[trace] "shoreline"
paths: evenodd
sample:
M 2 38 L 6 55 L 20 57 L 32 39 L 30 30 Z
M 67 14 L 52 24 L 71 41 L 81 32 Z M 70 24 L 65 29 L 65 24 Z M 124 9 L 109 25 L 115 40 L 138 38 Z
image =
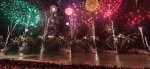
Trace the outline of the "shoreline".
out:
M 28 62 L 32 64 L 33 63 L 34 64 L 38 63 L 36 64 L 42 63 L 47 64 L 45 65 L 49 64 L 47 65 L 53 65 L 62 66 L 60 67 L 65 66 L 65 69 L 70 69 L 70 67 L 74 66 L 77 67 L 77 69 L 78 69 L 78 65 L 79 66 L 82 67 L 86 66 L 92 68 L 92 69 L 95 68 L 97 69 L 102 68 L 108 68 L 117 69 L 115 68 L 120 69 L 118 68 L 125 69 L 149 69 L 150 67 L 131 67 L 119 66 L 115 66 L 103 65 L 105 66 L 97 65 L 83 64 L 65 64 L 51 61 L 47 61 L 35 60 L 31 59 L 33 60 L 25 59 L 21 60 L 23 59 L 10 59 L 6 58 L 8 59 L 4 58 L 5 59 L 0 58 L 0 63 L 1 61 L 0 65 L 2 62 L 3 61 L 7 60 L 5 61 L 9 62 L 13 62 L 14 61 L 18 63 L 24 63 Z M 46 66 L 45 68 L 47 68 Z M 66 68 L 67 66 L 68 68 Z M 86 67 L 85 69 L 87 69 Z M 8 65 L 9 65 L 9 64 L 8 63 Z M 38 65 L 37 64 L 37 66 L 38 66 Z

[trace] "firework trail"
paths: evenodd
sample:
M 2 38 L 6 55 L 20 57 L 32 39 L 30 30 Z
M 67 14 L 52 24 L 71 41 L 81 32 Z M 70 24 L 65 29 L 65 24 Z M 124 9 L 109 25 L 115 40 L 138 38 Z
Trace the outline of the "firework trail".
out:
M 146 45 L 150 53 L 150 47 L 147 41 L 147 40 L 146 36 L 145 39 Z
M 143 33 L 142 27 L 139 27 L 139 29 L 142 39 L 144 47 L 146 48 L 146 46 Z

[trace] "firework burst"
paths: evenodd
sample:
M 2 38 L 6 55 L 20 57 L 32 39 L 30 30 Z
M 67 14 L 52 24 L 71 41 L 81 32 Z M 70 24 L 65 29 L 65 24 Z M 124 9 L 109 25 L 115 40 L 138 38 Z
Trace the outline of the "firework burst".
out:
M 1 1 L 0 7 L 1 7 L 0 11 L 2 11 L 2 12 L 7 19 L 11 22 L 16 23 L 17 21 L 19 25 L 24 26 L 26 25 L 31 26 L 35 26 L 40 22 L 41 18 L 41 13 L 38 8 L 34 5 L 33 5 L 28 2 L 21 0 L 10 0 L 6 1 L 5 0 Z
M 137 12 L 131 11 L 129 12 L 127 16 L 126 14 L 126 18 L 128 18 L 127 21 L 127 25 L 128 23 L 131 27 L 142 24 L 142 22 L 143 24 L 145 20 L 148 19 L 149 19 L 149 12 L 148 14 L 147 10 L 141 10 L 143 9 L 139 10 L 135 11 Z M 129 17 L 130 17 L 130 18 L 129 19 Z
M 111 17 L 113 14 L 117 13 L 120 8 L 121 3 L 122 5 L 122 0 L 101 0 L 99 8 L 99 12 L 104 16 L 102 17 Z
M 85 9 L 90 12 L 93 12 L 97 10 L 99 5 L 99 4 L 98 0 L 87 0 L 85 4 Z

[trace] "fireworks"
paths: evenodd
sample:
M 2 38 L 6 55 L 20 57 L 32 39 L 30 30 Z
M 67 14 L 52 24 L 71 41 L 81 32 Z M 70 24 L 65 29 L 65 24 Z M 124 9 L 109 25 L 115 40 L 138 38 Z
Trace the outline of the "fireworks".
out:
M 99 11 L 103 16 L 104 17 L 109 17 L 118 12 L 119 9 L 121 4 L 122 4 L 122 0 L 101 0 L 100 6 L 101 5 L 100 7 L 99 5 Z
M 128 19 L 128 24 L 130 24 L 130 26 L 133 26 L 137 24 L 141 24 L 139 23 L 144 20 L 144 18 L 139 11 L 137 13 L 129 12 L 129 14 L 131 18 Z
M 3 0 L 1 4 L 0 5 L 1 9 L 0 10 L 9 21 L 14 23 L 18 22 L 19 25 L 23 26 L 27 25 L 31 26 L 35 26 L 40 22 L 41 18 L 41 14 L 39 10 L 36 6 L 33 5 L 28 2 L 26 2 L 22 0 L 11 0 L 7 1 Z
M 71 15 L 73 14 L 73 9 L 69 7 L 70 8 L 67 8 L 65 9 L 65 13 L 70 16 Z
M 54 5 L 53 4 L 50 8 L 50 12 L 56 12 L 57 11 L 57 7 Z
M 141 8 L 142 9 L 138 9 L 136 12 L 132 11 L 129 12 L 128 15 L 125 16 L 129 19 L 127 19 L 127 23 L 132 27 L 136 26 L 137 25 L 143 24 L 146 19 L 150 19 L 149 18 L 148 14 L 149 16 L 148 10 L 145 10 Z
M 99 4 L 98 0 L 87 0 L 85 4 L 85 9 L 90 12 L 93 12 L 97 10 L 99 5 Z
M 43 20 L 43 24 L 42 22 L 41 25 L 36 27 L 37 24 L 40 23 L 42 16 L 41 12 L 36 5 L 33 4 L 33 2 L 24 0 L 4 0 L 0 1 L 0 10 L 2 14 L 2 19 L 5 19 L 10 21 L 7 23 L 14 23 L 11 25 L 17 28 L 10 28 L 16 30 L 11 34 L 16 35 L 16 34 L 21 35 L 23 31 L 22 31 L 24 28 L 26 33 L 27 31 L 27 35 L 32 36 L 30 35 L 35 36 L 32 34 L 42 35 L 41 33 L 44 27 L 44 33 L 45 39 L 48 35 L 52 36 L 50 34 L 54 35 L 55 32 L 58 36 L 62 33 L 64 34 L 62 35 L 68 36 L 66 32 L 67 30 L 65 29 L 69 29 L 69 31 L 72 31 L 72 37 L 75 37 L 81 34 L 81 37 L 85 35 L 89 35 L 90 31 L 92 31 L 93 39 L 94 43 L 95 41 L 96 36 L 100 36 L 100 38 L 103 33 L 102 29 L 103 30 L 107 29 L 107 31 L 106 36 L 111 34 L 112 32 L 114 37 L 118 34 L 122 33 L 126 33 L 126 29 L 125 31 L 123 30 L 129 27 L 129 26 L 125 24 L 130 24 L 130 26 L 131 26 L 143 23 L 142 25 L 144 25 L 144 23 L 148 23 L 150 16 L 149 6 L 145 6 L 145 2 L 148 5 L 150 4 L 146 1 L 142 1 L 138 2 L 138 0 L 132 1 L 114 0 L 59 0 L 53 1 L 56 3 L 52 3 L 47 5 L 43 2 L 44 3 L 43 5 L 44 7 L 39 6 L 42 11 L 43 9 L 43 14 L 45 13 Z M 114 35 L 114 27 L 116 31 Z M 112 23 L 112 25 L 110 24 L 106 24 L 108 23 Z M 27 28 L 23 27 L 27 25 Z M 121 30 L 120 27 L 124 27 Z M 40 30 L 40 32 L 38 31 L 36 30 Z M 57 33 L 62 32 L 59 34 Z M 32 31 L 32 33 L 29 32 Z M 97 13 L 99 14 L 94 14 Z
M 134 8 L 131 10 L 125 15 L 127 19 L 127 24 L 129 24 L 129 26 L 134 27 L 136 27 L 138 25 L 144 25 L 146 22 L 148 18 L 149 21 L 149 14 L 150 8 L 145 8 L 150 6 L 147 5 L 145 4 L 149 4 L 150 2 L 144 1 L 146 2 L 140 3 L 140 1 L 136 0 L 135 1 L 135 6 L 131 8 Z

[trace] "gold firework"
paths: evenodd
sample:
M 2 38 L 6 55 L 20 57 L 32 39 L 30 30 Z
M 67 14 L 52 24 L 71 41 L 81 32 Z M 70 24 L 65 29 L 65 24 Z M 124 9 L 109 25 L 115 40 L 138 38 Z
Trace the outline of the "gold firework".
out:
M 85 9 L 90 12 L 93 12 L 97 10 L 99 5 L 99 4 L 98 0 L 87 0 L 85 4 Z

